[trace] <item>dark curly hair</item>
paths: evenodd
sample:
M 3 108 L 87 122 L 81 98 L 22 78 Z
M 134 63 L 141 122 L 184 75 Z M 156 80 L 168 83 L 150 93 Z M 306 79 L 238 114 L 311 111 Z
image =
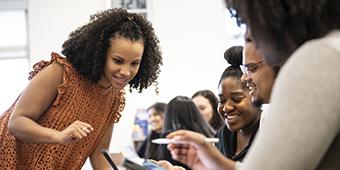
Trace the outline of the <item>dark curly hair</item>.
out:
M 159 41 L 155 34 L 150 22 L 146 20 L 143 16 L 134 13 L 130 13 L 123 9 L 110 9 L 98 13 L 91 16 L 88 24 L 82 26 L 71 33 L 68 40 L 64 42 L 62 52 L 77 71 L 81 75 L 88 79 L 93 83 L 96 83 L 100 80 L 101 76 L 104 72 L 104 67 L 106 60 L 107 51 L 110 46 L 110 39 L 115 36 L 119 35 L 132 41 L 137 41 L 142 39 L 144 43 L 144 50 L 139 70 L 135 77 L 129 82 L 130 88 L 130 92 L 132 88 L 136 89 L 140 92 L 148 87 L 155 82 L 160 72 L 160 65 L 162 65 L 162 59 L 159 45 Z
M 239 25 L 243 23 L 250 27 L 252 33 L 255 41 L 260 38 L 265 40 L 281 55 L 273 56 L 265 56 L 267 61 L 271 59 L 273 63 L 284 63 L 290 55 L 293 52 L 301 45 L 305 42 L 311 39 L 322 37 L 331 31 L 340 28 L 340 0 L 226 0 L 227 6 L 232 16 L 236 17 Z

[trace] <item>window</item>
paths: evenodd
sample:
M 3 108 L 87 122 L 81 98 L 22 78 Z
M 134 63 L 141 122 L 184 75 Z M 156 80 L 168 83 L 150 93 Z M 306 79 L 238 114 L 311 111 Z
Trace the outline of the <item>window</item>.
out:
M 233 42 L 233 45 L 239 45 L 244 46 L 244 37 L 245 31 L 246 29 L 244 24 L 243 23 L 240 27 L 236 25 L 236 20 L 235 18 L 231 16 L 230 12 L 227 8 L 226 10 L 226 22 L 228 30 L 227 34 L 228 33 L 230 38 Z
M 0 115 L 11 106 L 20 93 L 25 87 L 28 81 L 28 66 L 29 68 L 28 60 L 29 62 L 28 53 L 27 18 L 27 4 L 26 0 L 2 0 L 0 3 L 0 23 L 2 23 L 0 29 L 0 73 L 2 82 L 0 85 Z
M 131 12 L 137 13 L 149 18 L 150 16 L 149 17 L 148 6 L 149 8 L 148 0 L 111 0 L 112 4 L 112 8 L 124 8 Z

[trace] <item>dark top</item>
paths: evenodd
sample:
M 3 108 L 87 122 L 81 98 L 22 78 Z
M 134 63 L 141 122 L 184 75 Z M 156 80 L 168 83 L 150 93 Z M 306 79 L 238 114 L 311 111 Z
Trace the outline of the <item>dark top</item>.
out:
M 137 152 L 140 157 L 148 159 L 159 160 L 159 154 L 158 149 L 159 145 L 157 144 L 153 144 L 151 141 L 160 137 L 160 133 L 154 132 L 156 131 L 151 131 L 151 132 L 139 148 Z
M 258 121 L 256 128 L 256 129 L 253 134 L 252 134 L 248 145 L 239 153 L 235 155 L 236 148 L 237 144 L 237 133 L 235 132 L 231 132 L 225 124 L 218 132 L 217 131 L 216 137 L 219 138 L 219 142 L 217 143 L 216 144 L 217 149 L 225 156 L 230 159 L 236 161 L 242 161 L 246 154 L 247 154 L 248 150 L 250 147 L 257 132 L 259 126 L 259 122 Z

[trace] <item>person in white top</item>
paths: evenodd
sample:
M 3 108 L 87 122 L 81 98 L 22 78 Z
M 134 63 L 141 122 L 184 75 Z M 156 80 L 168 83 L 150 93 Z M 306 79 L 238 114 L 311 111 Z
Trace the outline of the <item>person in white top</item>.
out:
M 339 157 L 340 145 L 339 135 L 340 125 L 340 106 L 337 102 L 340 98 L 340 93 L 336 91 L 340 86 L 340 73 L 338 69 L 340 65 L 340 10 L 340 1 L 326 0 L 317 0 L 313 1 L 307 0 L 283 1 L 278 0 L 266 1 L 257 1 L 240 0 L 236 1 L 227 1 L 228 7 L 239 20 L 243 22 L 249 27 L 258 50 L 264 57 L 266 63 L 273 67 L 280 66 L 281 68 L 274 85 L 270 100 L 271 104 L 265 117 L 263 125 L 240 169 L 263 170 L 272 169 L 279 170 L 338 169 L 340 165 Z
M 180 145 L 173 144 L 167 145 L 173 156 L 177 159 L 195 166 L 199 169 L 211 169 L 272 170 L 338 169 L 340 165 L 339 157 L 340 145 L 339 135 L 340 125 L 340 106 L 338 102 L 340 98 L 340 93 L 336 91 L 340 86 L 340 9 L 340 1 L 326 0 L 305 0 L 283 1 L 279 0 L 263 1 L 241 0 L 227 0 L 228 7 L 233 15 L 240 21 L 244 22 L 249 28 L 252 33 L 257 48 L 264 57 L 264 62 L 273 67 L 281 67 L 280 72 L 276 79 L 270 99 L 271 105 L 265 118 L 264 123 L 242 165 L 230 166 L 230 162 L 222 157 L 211 146 L 203 141 L 201 137 L 186 131 L 178 131 L 168 135 L 168 138 L 173 139 L 182 144 L 188 144 L 184 148 L 176 147 Z

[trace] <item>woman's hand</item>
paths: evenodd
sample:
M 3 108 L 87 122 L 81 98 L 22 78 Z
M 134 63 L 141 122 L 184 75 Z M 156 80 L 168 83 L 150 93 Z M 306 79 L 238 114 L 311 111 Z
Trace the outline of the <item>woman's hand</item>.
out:
M 210 169 L 219 170 L 219 169 L 223 170 L 234 169 L 235 162 L 226 158 L 218 151 L 216 147 L 211 144 L 212 143 L 205 142 L 205 136 L 201 134 L 194 132 L 186 130 L 179 130 L 169 134 L 166 138 L 171 139 L 176 142 L 173 144 L 168 144 L 167 148 L 170 150 L 173 159 L 177 160 L 187 165 L 193 169 L 198 170 L 206 170 Z
M 157 164 L 162 167 L 166 169 L 167 170 L 185 170 L 185 168 L 179 166 L 175 166 L 173 165 L 169 162 L 165 160 L 159 160 L 161 161 L 156 161 Z
M 208 169 L 202 162 L 200 156 L 199 154 L 198 156 L 198 149 L 203 146 L 199 146 L 202 145 L 207 144 L 204 139 L 205 139 L 205 136 L 201 134 L 185 130 L 180 130 L 169 134 L 166 138 L 172 139 L 176 141 L 176 144 L 169 144 L 168 147 L 171 153 L 173 159 L 177 160 L 187 165 L 193 169 L 198 170 L 203 170 Z
M 64 144 L 80 140 L 88 136 L 93 130 L 92 126 L 90 124 L 83 122 L 77 120 L 77 121 L 74 122 L 65 129 L 61 131 L 60 132 L 56 137 L 57 143 L 62 144 Z

